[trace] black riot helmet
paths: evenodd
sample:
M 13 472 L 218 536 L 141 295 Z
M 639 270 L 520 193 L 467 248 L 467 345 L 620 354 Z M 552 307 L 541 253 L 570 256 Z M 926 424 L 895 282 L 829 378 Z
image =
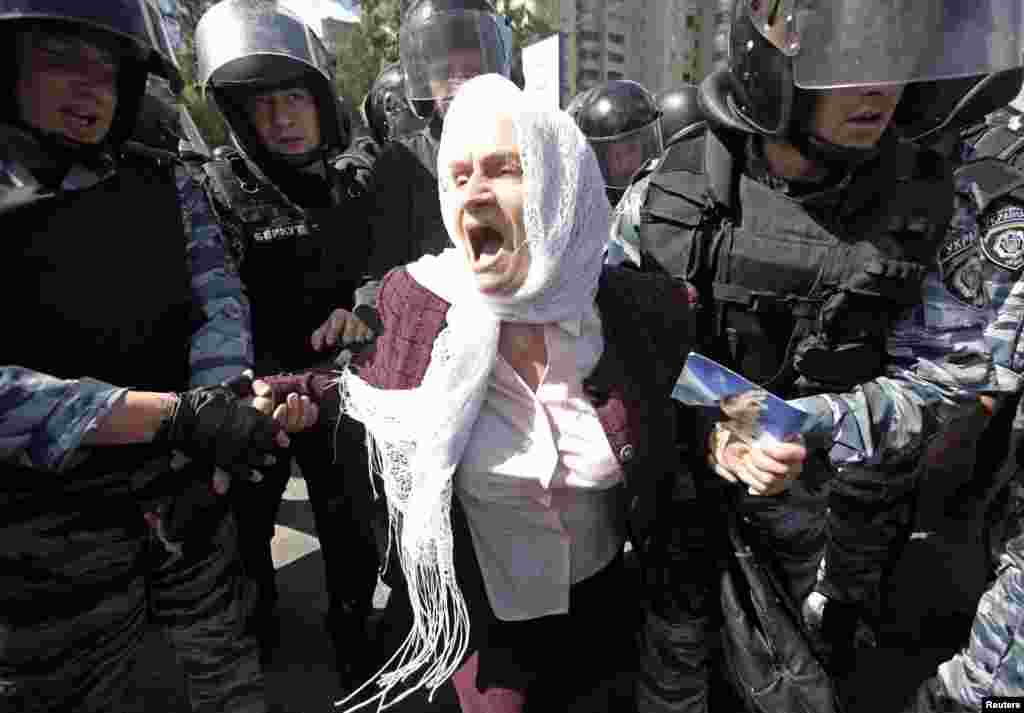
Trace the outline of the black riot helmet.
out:
M 683 140 L 700 131 L 704 125 L 704 116 L 698 100 L 698 89 L 696 85 L 686 84 L 680 87 L 666 90 L 656 95 L 656 101 L 661 112 L 661 121 L 662 133 L 666 147 Z
M 415 114 L 428 121 L 439 107 L 442 115 L 458 88 L 469 79 L 480 74 L 497 73 L 510 78 L 512 61 L 512 35 L 509 20 L 497 13 L 487 0 L 414 0 L 405 11 L 399 33 L 400 60 L 405 74 L 406 94 Z
M 815 158 L 848 158 L 859 151 L 831 145 L 810 133 L 809 124 L 815 100 L 814 90 L 886 86 L 979 76 L 1017 66 L 1023 4 L 1018 0 L 735 0 L 729 43 L 729 68 L 708 76 L 702 84 L 700 98 L 709 118 L 746 132 L 786 138 Z M 906 88 L 900 105 L 920 106 L 912 86 Z
M 610 195 L 617 198 L 629 185 L 632 177 L 647 161 L 660 155 L 663 150 L 661 112 L 655 99 L 643 86 L 631 80 L 612 80 L 577 95 L 566 110 L 577 124 L 595 152 Z
M 287 168 L 298 168 L 320 160 L 324 162 L 347 147 L 351 138 L 333 84 L 333 58 L 313 31 L 299 17 L 276 0 L 222 0 L 207 11 L 197 24 L 195 42 L 199 80 L 205 97 L 213 102 L 224 118 L 239 149 L 269 175 Z M 246 111 L 247 100 L 255 94 L 301 86 L 311 93 L 316 103 L 321 142 L 314 150 L 298 155 L 282 155 L 270 152 L 259 139 Z
M 174 55 L 171 50 L 158 12 L 143 0 L 0 0 L 0 42 L 7 44 L 6 51 L 13 52 L 13 32 L 57 33 L 103 45 L 117 53 L 119 60 L 117 87 L 117 104 L 112 125 L 104 140 L 105 144 L 116 145 L 128 138 L 134 130 L 149 74 L 162 77 L 174 92 L 180 91 L 182 82 Z M 8 110 L 0 110 L 3 119 L 22 124 L 14 101 L 7 101 Z M 4 78 L 5 89 L 13 93 L 15 78 L 13 74 Z M 41 137 L 68 146 L 75 143 L 63 137 Z M 7 72 L 15 71 L 15 61 L 5 62 Z M 40 131 L 27 126 L 39 136 Z
M 382 146 L 392 140 L 409 134 L 423 126 L 423 122 L 414 115 L 405 94 L 404 74 L 400 63 L 392 63 L 385 66 L 378 75 L 365 98 L 361 108 L 364 121 L 378 144 Z

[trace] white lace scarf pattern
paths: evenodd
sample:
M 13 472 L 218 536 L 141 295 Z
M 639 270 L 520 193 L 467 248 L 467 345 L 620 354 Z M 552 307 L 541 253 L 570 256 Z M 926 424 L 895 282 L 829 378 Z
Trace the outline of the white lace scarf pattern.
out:
M 451 247 L 438 256 L 427 256 L 408 266 L 411 277 L 449 303 L 445 326 L 433 344 L 430 361 L 421 385 L 409 390 L 381 390 L 348 371 L 338 380 L 346 413 L 366 426 L 372 473 L 382 476 L 389 508 L 390 536 L 396 541 L 413 611 L 413 627 L 402 646 L 379 673 L 338 705 L 351 702 L 374 681 L 381 691 L 347 710 L 355 710 L 376 701 L 381 711 L 424 686 L 433 693 L 454 673 L 469 648 L 469 609 L 455 579 L 451 514 L 454 475 L 481 408 L 497 355 L 500 321 L 547 323 L 578 318 L 595 299 L 609 227 L 610 210 L 597 160 L 575 123 L 562 111 L 536 105 L 511 82 L 497 75 L 483 75 L 464 84 L 447 112 L 438 157 L 439 192 L 444 221 L 452 241 L 461 200 L 448 177 L 450 160 L 460 149 L 460 137 L 471 123 L 486 121 L 500 108 L 513 115 L 524 176 L 524 222 L 531 266 L 523 286 L 509 297 L 486 297 L 477 290 L 463 251 Z M 399 683 L 407 688 L 388 697 Z

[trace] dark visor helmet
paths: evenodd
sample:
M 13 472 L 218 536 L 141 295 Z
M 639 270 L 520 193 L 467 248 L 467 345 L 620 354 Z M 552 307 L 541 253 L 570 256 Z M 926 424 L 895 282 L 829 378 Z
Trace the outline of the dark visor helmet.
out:
M 804 118 L 793 117 L 797 91 L 902 84 L 980 76 L 1018 66 L 1023 11 L 1021 0 L 736 0 L 730 34 L 730 51 L 725 102 L 737 128 L 770 136 L 786 136 L 794 122 Z M 903 104 L 920 105 L 914 96 L 905 91 Z M 709 88 L 723 79 L 714 75 L 705 80 Z
M 406 94 L 415 114 L 426 121 L 433 115 L 437 102 L 448 102 L 462 84 L 477 75 L 495 73 L 510 77 L 512 61 L 512 32 L 507 18 L 498 14 L 486 0 L 417 0 L 410 4 L 403 17 L 399 35 L 400 61 L 405 74 Z
M 683 140 L 701 131 L 704 126 L 704 115 L 698 101 L 698 89 L 696 85 L 688 84 L 679 87 L 663 91 L 656 95 L 656 101 L 661 112 L 662 133 L 666 147 Z
M 82 37 L 87 40 L 91 36 L 111 44 L 116 48 L 120 59 L 117 83 L 118 100 L 113 122 L 106 139 L 107 143 L 117 144 L 129 137 L 134 130 L 149 74 L 155 75 L 167 81 L 175 94 L 182 89 L 182 82 L 175 57 L 169 46 L 158 11 L 143 0 L 0 0 L 0 28 L 7 30 L 34 27 Z
M 404 83 L 404 75 L 400 63 L 393 63 L 385 66 L 374 82 L 362 105 L 363 118 L 377 143 L 381 145 L 412 132 L 423 126 L 423 122 L 414 115 L 406 97 Z
M 313 31 L 293 12 L 274 0 L 221 0 L 203 15 L 196 28 L 195 42 L 199 80 L 204 96 L 213 102 L 224 118 L 240 150 L 264 170 L 276 164 L 299 166 L 344 151 L 350 140 L 333 85 L 333 58 Z M 308 155 L 284 157 L 273 154 L 264 147 L 249 119 L 245 106 L 247 98 L 254 94 L 301 85 L 311 92 L 316 101 L 322 144 Z
M 661 112 L 655 99 L 642 85 L 629 80 L 612 80 L 579 94 L 570 104 L 567 111 L 577 124 L 596 154 L 608 189 L 620 192 L 628 187 L 633 174 L 651 159 L 660 155 L 663 150 Z

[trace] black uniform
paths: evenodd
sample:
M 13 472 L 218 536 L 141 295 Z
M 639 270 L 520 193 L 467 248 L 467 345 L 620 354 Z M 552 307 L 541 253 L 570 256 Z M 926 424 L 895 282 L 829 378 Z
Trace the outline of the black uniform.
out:
M 886 139 L 876 158 L 839 180 L 810 192 L 770 176 L 756 138 L 716 127 L 684 150 L 671 151 L 650 176 L 637 227 L 644 245 L 658 259 L 658 246 L 669 246 L 667 258 L 698 289 L 703 337 L 699 350 L 785 398 L 848 390 L 884 373 L 886 332 L 895 315 L 920 300 L 920 284 L 952 213 L 951 169 L 939 156 L 892 138 Z M 885 471 L 856 468 L 832 469 L 824 452 L 812 451 L 801 479 L 785 495 L 769 498 L 724 492 L 744 518 L 749 542 L 779 567 L 794 602 L 801 602 L 816 587 L 840 606 L 855 609 L 866 603 L 877 614 L 882 576 L 891 567 L 905 538 L 916 493 L 912 468 Z M 698 622 L 701 607 L 685 603 L 683 619 Z M 831 652 L 836 670 L 848 664 L 849 650 Z M 831 632 L 830 641 L 850 642 L 851 635 Z M 702 638 L 693 630 L 687 639 L 699 649 Z M 852 628 L 854 616 L 832 619 Z M 819 580 L 821 560 L 827 562 L 826 575 Z M 718 477 L 708 472 L 708 484 L 718 483 Z M 666 621 L 681 614 L 666 611 Z
M 367 268 L 368 277 L 379 280 L 390 269 L 413 261 L 426 254 L 438 254 L 452 245 L 441 216 L 437 182 L 437 156 L 440 138 L 440 119 L 434 119 L 431 124 L 420 131 L 389 143 L 375 164 L 373 205 L 371 210 L 370 233 L 372 241 Z
M 237 152 L 218 152 L 218 159 L 207 164 L 214 203 L 230 237 L 252 305 L 257 374 L 272 374 L 302 369 L 327 358 L 310 347 L 310 336 L 335 307 L 352 308 L 351 297 L 364 271 L 367 248 L 366 205 L 368 179 L 374 156 L 364 149 L 340 155 L 330 166 L 329 183 L 319 175 L 296 171 L 271 183 Z M 371 496 L 362 430 L 346 418 L 341 424 L 321 423 L 309 431 L 292 435 L 292 450 L 308 485 L 324 562 L 330 603 L 329 624 L 340 657 L 348 656 L 350 647 L 358 647 L 376 583 L 377 558 L 367 514 Z M 277 596 L 268 545 L 279 503 L 290 472 L 290 462 L 274 469 L 270 481 L 236 490 L 244 559 L 266 594 L 261 614 L 268 614 Z M 301 197 L 301 205 L 288 196 Z
M 225 502 L 203 497 L 197 511 L 182 494 L 192 481 L 205 493 L 213 470 L 194 463 L 177 470 L 166 445 L 142 444 L 96 449 L 84 461 L 56 473 L 8 462 L 2 465 L 4 487 L 0 495 L 0 527 L 5 543 L 0 582 L 4 636 L 0 645 L 0 709 L 117 711 L 125 677 L 151 620 L 164 628 L 184 665 L 195 710 L 265 711 L 256 640 L 242 635 L 243 599 L 235 527 Z M 36 335 L 31 339 L 8 340 L 6 359 L 63 378 L 91 377 L 144 390 L 179 391 L 189 387 L 189 337 L 196 322 L 190 293 L 181 210 L 172 165 L 155 163 L 149 156 L 128 153 L 114 175 L 90 188 L 42 198 L 2 212 L 3 231 L 19 244 L 6 252 L 6 265 L 13 274 L 36 275 L 37 296 L 26 298 L 23 281 L 7 280 L 3 289 L 6 304 L 18 304 L 11 333 Z M 180 552 L 173 555 L 147 526 L 143 514 L 163 502 L 161 532 L 178 529 Z M 126 206 L 143 207 L 151 223 L 142 242 L 136 221 L 111 221 Z M 102 241 L 84 239 L 83 226 L 104 226 Z

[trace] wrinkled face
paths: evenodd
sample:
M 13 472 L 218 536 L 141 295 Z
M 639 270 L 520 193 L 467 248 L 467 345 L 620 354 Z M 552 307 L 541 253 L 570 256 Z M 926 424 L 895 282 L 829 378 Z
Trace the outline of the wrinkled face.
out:
M 111 128 L 117 104 L 117 81 L 119 60 L 112 48 L 105 48 L 70 35 L 33 30 L 20 33 L 16 36 L 19 72 L 15 92 L 21 119 L 36 129 L 60 135 L 77 143 L 96 144 L 103 140 Z
M 297 86 L 286 89 L 281 89 L 254 94 L 246 100 L 246 109 L 250 120 L 258 136 L 266 148 L 273 153 L 285 155 L 300 155 L 316 149 L 321 143 L 320 124 L 316 101 L 312 92 L 304 87 Z
M 476 280 L 480 292 L 491 295 L 512 295 L 526 280 L 530 262 L 523 217 L 524 195 L 524 175 L 513 121 L 508 115 L 500 114 L 493 119 L 485 119 L 471 130 L 470 135 L 460 138 L 460 149 L 452 153 L 448 168 L 455 195 L 455 243 L 464 253 Z
M 447 55 L 447 61 L 432 68 L 430 85 L 436 109 L 442 117 L 459 87 L 470 79 L 483 73 L 483 58 L 479 49 L 465 48 L 450 50 Z
M 812 133 L 829 142 L 841 146 L 853 148 L 871 148 L 876 145 L 889 124 L 902 95 L 903 85 L 886 86 L 846 88 L 816 92 L 817 100 L 811 121 Z

